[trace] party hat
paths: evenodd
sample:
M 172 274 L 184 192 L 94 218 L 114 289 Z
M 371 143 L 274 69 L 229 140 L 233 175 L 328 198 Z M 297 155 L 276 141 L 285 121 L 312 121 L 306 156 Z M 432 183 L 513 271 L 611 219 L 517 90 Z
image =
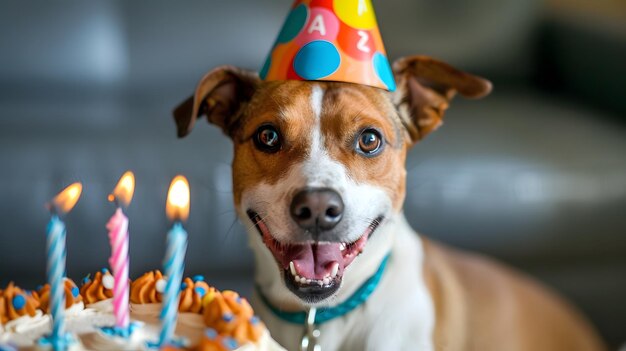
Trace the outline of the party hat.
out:
M 261 78 L 268 81 L 281 80 L 335 81 L 357 83 L 394 91 L 396 86 L 375 17 L 374 10 L 370 0 L 296 0 L 260 73 Z

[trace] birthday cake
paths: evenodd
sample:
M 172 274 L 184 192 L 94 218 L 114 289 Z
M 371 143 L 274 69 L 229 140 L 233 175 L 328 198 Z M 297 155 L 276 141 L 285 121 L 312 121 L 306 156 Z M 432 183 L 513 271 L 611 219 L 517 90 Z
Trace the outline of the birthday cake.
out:
M 150 271 L 130 283 L 130 327 L 128 335 L 118 335 L 110 331 L 115 322 L 113 301 L 114 277 L 108 270 L 104 269 L 84 278 L 80 287 L 67 277 L 64 282 L 65 304 L 65 330 L 69 335 L 66 350 L 147 350 L 154 349 L 212 351 L 231 350 L 285 350 L 271 338 L 268 330 L 258 318 L 245 298 L 232 291 L 219 291 L 205 282 L 204 277 L 198 276 L 184 279 L 180 287 L 177 322 L 172 342 L 165 346 L 157 344 L 162 327 L 160 316 L 163 306 L 163 295 L 167 279 L 160 271 Z M 22 289 L 10 282 L 4 289 L 0 289 L 0 350 L 53 350 L 52 346 L 45 341 L 52 328 L 52 319 L 49 302 L 51 290 L 48 284 L 31 291 Z

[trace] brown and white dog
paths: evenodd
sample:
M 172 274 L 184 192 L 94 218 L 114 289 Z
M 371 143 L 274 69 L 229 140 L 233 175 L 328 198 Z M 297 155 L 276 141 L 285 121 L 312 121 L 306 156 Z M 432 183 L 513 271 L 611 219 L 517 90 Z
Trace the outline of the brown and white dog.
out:
M 417 56 L 398 60 L 393 67 L 398 89 L 392 93 L 376 88 L 347 83 L 288 81 L 262 82 L 256 74 L 228 66 L 216 68 L 200 80 L 194 95 L 175 110 L 179 138 L 189 133 L 198 117 L 204 115 L 232 138 L 234 144 L 233 179 L 234 202 L 240 218 L 249 229 L 250 243 L 255 255 L 257 287 L 272 305 L 286 311 L 303 311 L 310 307 L 334 306 L 345 300 L 377 271 L 383 259 L 390 254 L 386 270 L 378 286 L 366 302 L 344 316 L 322 324 L 320 343 L 323 350 L 568 350 L 603 350 L 604 346 L 593 330 L 575 310 L 528 277 L 485 258 L 444 247 L 417 234 L 409 227 L 402 211 L 406 178 L 405 161 L 407 152 L 413 145 L 439 126 L 450 101 L 456 93 L 469 98 L 483 97 L 491 91 L 491 84 L 484 79 L 462 72 L 431 58 Z M 255 306 L 275 338 L 289 350 L 299 349 L 304 326 L 284 322 L 259 303 Z

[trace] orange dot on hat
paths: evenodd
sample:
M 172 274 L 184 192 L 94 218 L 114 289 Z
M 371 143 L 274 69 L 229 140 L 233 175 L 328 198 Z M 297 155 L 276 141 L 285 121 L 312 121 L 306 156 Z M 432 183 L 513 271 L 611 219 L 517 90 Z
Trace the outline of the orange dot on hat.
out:
M 376 44 L 372 35 L 371 31 L 365 30 L 357 30 L 342 23 L 339 32 L 337 40 L 339 47 L 348 55 L 358 60 L 370 60 L 376 51 L 377 51 Z

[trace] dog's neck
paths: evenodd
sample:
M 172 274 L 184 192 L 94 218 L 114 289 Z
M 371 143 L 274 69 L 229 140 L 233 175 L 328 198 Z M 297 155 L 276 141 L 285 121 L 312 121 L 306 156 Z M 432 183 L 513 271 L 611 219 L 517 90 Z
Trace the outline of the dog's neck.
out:
M 353 261 L 346 271 L 341 287 L 335 296 L 314 305 L 307 304 L 286 289 L 282 278 L 278 270 L 272 267 L 277 264 L 274 258 L 262 241 L 258 232 L 251 228 L 248 232 L 250 245 L 255 255 L 255 283 L 261 294 L 265 296 L 269 303 L 283 311 L 303 311 L 312 306 L 319 307 L 332 307 L 345 301 L 369 278 L 375 274 L 384 258 L 391 250 L 396 231 L 405 225 L 406 221 L 402 213 L 397 213 L 385 220 L 371 237 L 363 253 Z

